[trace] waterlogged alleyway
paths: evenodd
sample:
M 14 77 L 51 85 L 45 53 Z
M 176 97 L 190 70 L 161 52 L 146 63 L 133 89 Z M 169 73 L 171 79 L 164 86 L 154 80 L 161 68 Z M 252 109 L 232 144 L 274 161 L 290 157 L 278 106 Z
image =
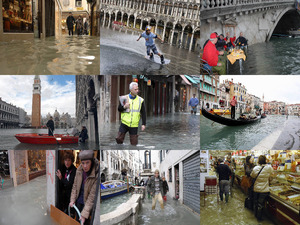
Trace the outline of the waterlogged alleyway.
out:
M 57 223 L 51 219 L 50 215 L 47 212 L 47 187 L 46 176 L 42 176 L 32 180 L 29 182 L 19 185 L 16 187 L 10 187 L 6 189 L 0 190 L 0 225 L 5 225 L 57 225 Z
M 55 75 L 59 74 L 74 75 L 86 75 L 99 74 L 100 70 L 99 66 L 100 54 L 100 44 L 99 37 L 85 36 L 68 36 L 64 35 L 59 37 L 51 37 L 44 39 L 37 39 L 24 41 L 18 40 L 14 40 L 7 42 L 0 42 L 0 74 L 5 75 L 11 74 L 16 75 L 22 74 L 23 75 Z
M 135 146 L 130 145 L 129 138 L 129 133 L 127 133 L 125 139 L 124 144 L 116 144 L 115 138 L 118 132 L 120 124 L 119 122 L 107 124 L 101 127 L 100 134 L 100 140 L 101 148 L 105 150 L 110 150 L 119 149 L 117 150 L 128 149 L 132 150 L 139 149 L 167 149 L 178 150 L 187 149 L 191 150 L 195 149 L 199 149 L 200 143 L 200 126 L 199 113 L 196 115 L 192 115 L 189 113 L 176 113 L 174 114 L 169 114 L 158 116 L 148 117 L 147 120 L 146 130 L 142 132 L 139 127 L 139 144 Z

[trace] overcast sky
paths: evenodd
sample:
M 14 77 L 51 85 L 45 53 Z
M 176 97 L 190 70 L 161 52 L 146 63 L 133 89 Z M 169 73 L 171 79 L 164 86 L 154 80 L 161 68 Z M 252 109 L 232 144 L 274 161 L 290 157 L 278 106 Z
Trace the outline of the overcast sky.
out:
M 44 75 L 40 76 L 41 82 L 41 110 L 42 116 L 47 115 L 49 111 L 53 115 L 56 108 L 60 114 L 68 112 L 71 116 L 75 117 L 75 89 L 75 76 L 67 75 L 53 75 L 49 76 Z M 17 75 L 11 76 L 0 76 L 0 97 L 5 101 L 12 104 L 22 108 L 30 115 L 32 110 L 32 92 L 33 86 L 34 76 L 28 75 L 23 76 Z
M 300 103 L 300 76 L 294 75 L 246 75 L 221 75 L 220 78 L 220 83 L 227 79 L 230 80 L 233 78 L 233 82 L 235 83 L 239 82 L 246 86 L 247 92 L 261 98 L 261 100 L 264 93 L 264 101 L 271 101 L 275 100 L 284 102 L 290 104 Z

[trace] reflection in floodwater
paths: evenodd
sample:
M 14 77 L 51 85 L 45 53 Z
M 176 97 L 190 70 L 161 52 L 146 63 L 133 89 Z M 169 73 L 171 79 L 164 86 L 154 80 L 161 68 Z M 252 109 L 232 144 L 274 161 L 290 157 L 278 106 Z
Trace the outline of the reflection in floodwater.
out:
M 44 39 L 38 39 L 22 41 L 20 40 L 13 40 L 9 42 L 0 42 L 0 74 L 10 75 L 33 75 L 31 74 L 40 75 L 55 75 L 59 74 L 80 75 L 94 75 L 100 73 L 99 63 L 100 57 L 100 48 L 99 37 L 85 36 L 60 36 L 59 38 L 51 37 Z
M 173 114 L 168 114 L 159 116 L 155 116 L 147 118 L 147 123 L 146 130 L 142 132 L 139 127 L 139 143 L 136 147 L 129 144 L 129 133 L 127 133 L 125 139 L 124 144 L 116 144 L 115 138 L 118 132 L 119 128 L 119 123 L 113 123 L 107 124 L 102 126 L 100 132 L 100 141 L 101 149 L 111 150 L 116 149 L 120 150 L 125 149 L 135 150 L 136 149 L 165 149 L 180 150 L 184 149 L 195 150 L 199 149 L 200 145 L 200 127 L 199 114 L 195 115 L 191 115 L 190 113 L 177 113 Z
M 222 202 L 217 203 L 217 198 L 216 194 L 212 195 L 208 195 L 206 198 L 205 206 L 203 206 L 204 202 L 204 196 L 201 196 L 200 212 L 201 212 L 200 220 L 200 224 L 211 225 L 219 224 L 230 225 L 236 224 L 243 225 L 272 225 L 273 223 L 266 219 L 264 221 L 258 222 L 254 215 L 253 211 L 249 210 L 244 207 L 244 202 L 246 195 L 242 193 L 240 189 L 233 188 L 231 197 L 229 197 L 228 203 Z
M 132 195 L 130 193 L 128 194 L 124 194 L 113 197 L 108 199 L 102 200 L 102 202 L 100 204 L 100 215 L 101 215 L 114 211 L 117 207 L 123 203 L 124 203 L 129 200 Z
M 181 74 L 196 75 L 200 73 L 200 60 L 198 56 L 195 52 L 191 52 L 185 49 L 179 48 L 166 44 L 162 44 L 158 41 L 155 42 L 159 52 L 163 53 L 164 57 L 171 60 L 170 64 L 166 65 L 162 65 L 145 59 L 146 53 L 145 40 L 142 38 L 138 43 L 136 40 L 139 36 L 138 32 L 134 34 L 130 31 L 127 33 L 115 31 L 107 28 L 101 28 L 100 49 L 100 64 L 101 62 L 100 71 L 100 75 L 130 75 L 134 74 L 155 75 L 169 75 L 171 74 L 176 75 Z
M 12 150 L 29 150 L 27 149 L 34 150 L 71 150 L 75 149 L 82 150 L 88 150 L 92 149 L 97 150 L 99 149 L 99 144 L 88 140 L 86 143 L 71 144 L 61 145 L 38 145 L 21 143 L 16 139 L 14 135 L 16 134 L 25 133 L 35 133 L 46 134 L 48 133 L 47 129 L 0 129 L 0 137 L 1 149 Z M 62 129 L 55 129 L 55 134 L 66 134 L 66 130 Z
M 39 225 L 59 225 L 54 221 L 52 220 L 50 216 L 47 212 L 47 185 L 46 176 L 42 176 L 31 180 L 31 181 L 16 187 L 11 187 L 0 191 L 0 225 L 18 225 L 22 224 Z
M 268 115 L 267 118 L 263 119 L 259 122 L 253 124 L 241 126 L 233 127 L 226 126 L 216 123 L 208 119 L 203 116 L 200 116 L 200 131 L 201 145 L 201 149 L 217 149 L 221 150 L 234 149 L 232 150 L 241 149 L 251 149 L 259 143 L 263 139 L 277 130 L 282 128 L 285 124 L 286 120 L 285 116 L 277 115 Z

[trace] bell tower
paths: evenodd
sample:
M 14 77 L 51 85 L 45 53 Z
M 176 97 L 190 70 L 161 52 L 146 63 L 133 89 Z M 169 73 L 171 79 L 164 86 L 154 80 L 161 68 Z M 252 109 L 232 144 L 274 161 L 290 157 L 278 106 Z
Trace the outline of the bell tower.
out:
M 40 127 L 41 125 L 41 83 L 39 75 L 35 75 L 33 86 L 33 90 L 32 105 L 32 120 L 31 118 L 32 124 L 31 122 L 32 127 Z

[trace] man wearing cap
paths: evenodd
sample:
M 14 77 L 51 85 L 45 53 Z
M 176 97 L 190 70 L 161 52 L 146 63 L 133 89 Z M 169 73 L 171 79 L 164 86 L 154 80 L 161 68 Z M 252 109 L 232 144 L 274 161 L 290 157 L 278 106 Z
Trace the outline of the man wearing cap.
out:
M 226 72 L 226 64 L 224 63 L 218 62 L 219 60 L 218 56 L 224 54 L 224 51 L 218 51 L 216 48 L 215 44 L 217 43 L 218 39 L 217 35 L 214 33 L 213 32 L 210 36 L 210 39 L 206 45 L 205 45 L 203 53 L 203 58 L 202 58 L 206 63 L 204 64 L 204 68 L 214 72 L 218 72 L 219 75 L 224 75 Z
M 84 224 L 89 224 L 89 218 L 94 204 L 96 193 L 96 188 L 99 169 L 99 162 L 94 156 L 94 150 L 84 150 L 79 153 L 79 159 L 81 160 L 81 164 L 77 169 L 75 178 L 71 194 L 70 203 L 70 207 L 76 206 L 81 213 L 81 217 L 77 219 L 78 223 L 80 220 Z
M 121 123 L 116 141 L 119 144 L 123 144 L 126 133 L 129 132 L 130 138 L 130 144 L 136 146 L 138 143 L 138 129 L 140 118 L 142 118 L 142 124 L 141 129 L 143 132 L 146 128 L 146 112 L 145 108 L 144 99 L 139 96 L 138 95 L 139 90 L 138 85 L 139 84 L 135 82 L 131 82 L 129 86 L 130 93 L 127 95 L 127 99 L 125 104 L 119 104 L 118 110 L 121 114 Z

